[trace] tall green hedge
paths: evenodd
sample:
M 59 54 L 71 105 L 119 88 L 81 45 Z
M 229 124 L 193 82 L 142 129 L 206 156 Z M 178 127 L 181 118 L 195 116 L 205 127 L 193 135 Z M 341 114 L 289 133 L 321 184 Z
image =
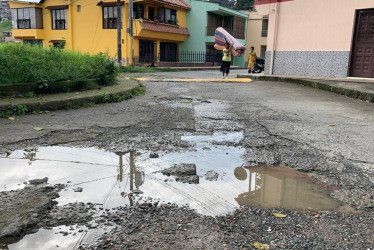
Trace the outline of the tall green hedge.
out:
M 118 68 L 114 62 L 107 56 L 101 53 L 96 55 L 92 55 L 71 51 L 63 50 L 56 48 L 43 48 L 39 46 L 24 45 L 11 43 L 0 44 L 0 84 L 39 82 L 52 82 L 68 80 L 78 80 L 97 79 L 101 85 L 108 85 L 113 84 L 118 73 Z

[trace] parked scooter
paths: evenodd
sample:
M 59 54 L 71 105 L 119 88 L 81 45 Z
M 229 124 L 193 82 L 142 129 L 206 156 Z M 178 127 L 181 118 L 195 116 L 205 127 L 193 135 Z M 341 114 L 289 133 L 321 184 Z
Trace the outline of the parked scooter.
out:
M 265 63 L 265 59 L 260 58 L 256 58 L 256 60 L 254 66 L 254 72 L 252 73 L 260 73 L 264 71 Z

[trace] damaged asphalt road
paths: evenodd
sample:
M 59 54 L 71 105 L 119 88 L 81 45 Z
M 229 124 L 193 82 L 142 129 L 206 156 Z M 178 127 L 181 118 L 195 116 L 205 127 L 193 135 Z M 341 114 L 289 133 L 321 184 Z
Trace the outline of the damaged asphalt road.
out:
M 122 208 L 118 214 L 128 219 L 116 221 L 117 228 L 113 230 L 110 237 L 100 236 L 97 247 L 148 248 L 162 247 L 171 248 L 179 247 L 236 248 L 251 248 L 251 243 L 258 241 L 279 248 L 314 248 L 319 249 L 348 248 L 352 249 L 369 248 L 374 245 L 374 153 L 374 105 L 314 89 L 285 83 L 265 82 L 239 83 L 154 83 L 143 83 L 146 87 L 145 95 L 123 102 L 67 111 L 59 111 L 46 114 L 21 116 L 15 121 L 0 119 L 0 154 L 5 158 L 7 153 L 19 149 L 44 146 L 97 147 L 114 152 L 133 150 L 155 152 L 160 155 L 191 150 L 192 143 L 180 140 L 180 136 L 193 133 L 203 134 L 240 132 L 244 135 L 240 141 L 218 142 L 214 144 L 244 148 L 243 160 L 248 167 L 260 165 L 284 165 L 310 174 L 317 180 L 331 187 L 331 196 L 340 202 L 357 209 L 359 213 L 321 212 L 319 220 L 307 212 L 282 211 L 289 216 L 284 220 L 274 219 L 271 214 L 272 210 L 259 208 L 244 209 L 231 215 L 216 217 L 205 217 L 185 208 L 178 208 L 171 205 L 161 207 L 156 205 L 149 208 Z M 157 73 L 158 78 L 183 77 L 218 77 L 218 72 Z M 91 218 L 79 218 L 73 222 L 53 223 L 49 226 L 77 224 L 80 220 L 84 224 Z M 121 229 L 129 224 L 138 226 L 123 233 Z M 46 220 L 54 220 L 41 217 L 40 227 L 47 226 Z M 44 127 L 43 131 L 34 131 L 33 126 Z M 189 224 L 180 231 L 178 224 Z M 156 246 L 158 238 L 163 244 Z M 56 210 L 60 205 L 53 205 Z

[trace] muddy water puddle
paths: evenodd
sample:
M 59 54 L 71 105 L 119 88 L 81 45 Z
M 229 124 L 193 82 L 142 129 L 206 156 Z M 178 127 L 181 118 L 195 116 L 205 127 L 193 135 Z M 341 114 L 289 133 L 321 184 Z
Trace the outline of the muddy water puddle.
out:
M 57 201 L 62 205 L 77 201 L 101 204 L 105 208 L 111 208 L 126 205 L 132 205 L 139 199 L 151 199 L 183 205 L 188 204 L 190 208 L 195 209 L 202 214 L 217 215 L 228 213 L 241 205 L 271 208 L 276 207 L 300 210 L 333 210 L 339 207 L 338 203 L 328 195 L 326 188 L 315 182 L 305 174 L 296 171 L 283 166 L 269 167 L 247 167 L 241 156 L 245 150 L 239 147 L 223 146 L 221 142 L 238 142 L 243 138 L 241 133 L 201 135 L 182 136 L 181 140 L 192 142 L 196 145 L 192 151 L 172 153 L 161 155 L 157 158 L 150 158 L 150 152 L 109 152 L 95 148 L 44 147 L 33 149 L 16 151 L 5 158 L 0 158 L 0 191 L 7 191 L 24 187 L 27 180 L 48 177 L 51 184 L 67 183 L 67 188 L 61 191 Z M 164 175 L 160 171 L 178 164 L 195 164 L 198 181 L 191 184 L 176 181 L 177 177 Z M 77 192 L 81 188 L 82 192 Z
M 46 229 L 42 228 L 36 233 L 27 235 L 20 241 L 16 243 L 9 244 L 6 249 L 15 249 L 19 250 L 28 249 L 41 249 L 45 250 L 50 249 L 80 249 L 77 247 L 91 244 L 95 242 L 96 238 L 104 234 L 108 234 L 113 227 L 100 228 L 94 229 L 88 229 L 87 227 L 75 225 L 69 226 L 62 225 L 60 226 Z
M 339 210 L 342 205 L 329 196 L 327 188 L 304 174 L 283 166 L 267 167 L 247 167 L 242 157 L 246 149 L 240 147 L 226 146 L 221 144 L 239 142 L 244 136 L 240 133 L 200 135 L 180 136 L 181 140 L 191 142 L 196 146 L 190 151 L 170 153 L 150 156 L 150 152 L 142 151 L 110 152 L 95 148 L 44 147 L 13 151 L 10 155 L 0 158 L 0 191 L 7 191 L 23 188 L 28 180 L 47 177 L 50 184 L 67 184 L 66 188 L 60 192 L 60 196 L 57 200 L 59 205 L 77 202 L 95 203 L 105 209 L 128 205 L 133 205 L 138 202 L 148 201 L 186 205 L 200 213 L 213 216 L 225 214 L 233 211 L 240 206 L 249 206 L 269 208 L 276 207 L 297 210 Z M 55 243 L 63 236 L 54 233 L 59 229 L 55 228 L 50 230 L 44 229 L 33 235 L 29 235 L 19 242 L 8 247 L 12 249 L 22 249 L 26 241 L 34 241 L 35 237 L 49 238 L 49 248 L 63 243 Z M 175 181 L 182 178 L 174 175 L 164 175 L 161 171 L 174 166 L 180 166 L 184 164 L 197 166 L 195 172 L 188 172 L 186 181 Z M 195 181 L 188 183 L 192 174 Z

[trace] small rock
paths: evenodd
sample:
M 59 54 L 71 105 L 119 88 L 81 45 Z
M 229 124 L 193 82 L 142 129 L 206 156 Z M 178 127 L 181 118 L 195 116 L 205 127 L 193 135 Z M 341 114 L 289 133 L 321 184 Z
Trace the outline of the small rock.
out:
M 150 158 L 159 158 L 159 155 L 157 153 L 151 152 L 150 154 Z
M 204 176 L 206 180 L 213 181 L 217 181 L 219 176 L 220 175 L 216 172 L 212 170 L 208 171 L 207 171 Z
M 42 179 L 37 179 L 29 180 L 29 183 L 32 185 L 38 185 L 47 183 L 48 179 L 48 177 L 46 177 Z
M 75 188 L 72 190 L 75 192 L 82 192 L 83 190 L 83 188 L 79 187 Z

